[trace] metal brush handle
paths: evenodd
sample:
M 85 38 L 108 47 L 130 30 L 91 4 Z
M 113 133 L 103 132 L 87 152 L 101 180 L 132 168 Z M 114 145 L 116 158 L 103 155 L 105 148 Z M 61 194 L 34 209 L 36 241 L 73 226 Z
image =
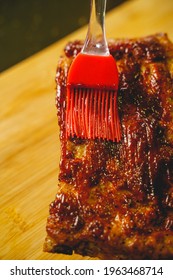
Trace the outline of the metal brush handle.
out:
M 105 18 L 106 4 L 107 0 L 91 0 L 91 8 L 90 17 L 87 35 L 82 49 L 82 53 L 97 55 L 101 55 L 106 56 L 104 55 L 109 55 L 109 51 L 106 39 L 105 32 Z

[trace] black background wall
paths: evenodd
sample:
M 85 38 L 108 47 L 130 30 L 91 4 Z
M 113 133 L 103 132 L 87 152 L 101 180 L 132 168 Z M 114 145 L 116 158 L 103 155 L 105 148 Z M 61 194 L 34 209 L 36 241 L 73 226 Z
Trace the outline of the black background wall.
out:
M 0 72 L 6 69 L 27 57 L 35 53 L 54 42 L 87 23 L 89 18 L 90 0 L 0 0 Z M 107 0 L 107 11 L 124 2 L 123 0 Z

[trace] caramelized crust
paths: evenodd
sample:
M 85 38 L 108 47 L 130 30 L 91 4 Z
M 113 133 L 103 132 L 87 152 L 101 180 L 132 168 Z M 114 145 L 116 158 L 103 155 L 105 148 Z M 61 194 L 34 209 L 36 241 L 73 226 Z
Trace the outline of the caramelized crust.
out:
M 50 204 L 50 213 L 47 224 L 47 236 L 44 247 L 44 251 L 69 254 L 76 253 L 104 259 L 173 259 L 173 253 L 173 45 L 169 40 L 166 34 L 158 34 L 138 39 L 116 40 L 109 40 L 110 53 L 116 58 L 119 74 L 118 108 L 121 122 L 122 138 L 121 143 L 99 140 L 83 140 L 74 138 L 65 140 L 66 79 L 70 63 L 82 47 L 82 42 L 78 41 L 69 44 L 65 47 L 64 54 L 59 61 L 56 78 L 57 86 L 57 99 L 58 118 L 60 129 L 61 155 L 59 181 L 56 199 Z

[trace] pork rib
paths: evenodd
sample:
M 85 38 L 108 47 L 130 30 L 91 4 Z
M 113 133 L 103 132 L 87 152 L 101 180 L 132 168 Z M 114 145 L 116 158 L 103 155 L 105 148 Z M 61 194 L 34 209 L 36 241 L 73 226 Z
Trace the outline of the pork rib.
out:
M 76 253 L 102 259 L 173 259 L 173 253 L 173 45 L 165 34 L 156 34 L 149 36 L 135 39 L 109 40 L 109 48 L 117 63 L 119 75 L 118 108 L 121 122 L 122 138 L 120 143 L 102 140 L 83 140 L 75 138 L 69 138 L 66 142 L 65 135 L 66 126 L 65 119 L 66 95 L 66 80 L 69 67 L 73 59 L 81 49 L 83 42 L 79 41 L 68 43 L 64 50 L 64 54 L 59 60 L 56 77 L 57 87 L 56 103 L 58 111 L 58 120 L 60 128 L 61 156 L 58 188 L 55 199 L 50 205 L 50 213 L 47 223 L 47 235 L 43 250 L 50 252 L 69 254 Z

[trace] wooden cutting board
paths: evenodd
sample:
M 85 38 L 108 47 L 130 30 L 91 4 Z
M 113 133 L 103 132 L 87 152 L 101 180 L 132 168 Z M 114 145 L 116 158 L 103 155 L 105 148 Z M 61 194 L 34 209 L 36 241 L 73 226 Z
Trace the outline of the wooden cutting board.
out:
M 59 161 L 60 153 L 60 144 L 58 136 L 58 130 L 55 105 L 55 84 L 54 80 L 57 61 L 62 51 L 64 46 L 69 40 L 80 39 L 84 39 L 86 32 L 86 28 L 82 28 L 19 64 L 6 71 L 0 75 L 0 95 L 1 101 L 0 120 L 0 141 L 1 153 L 0 160 L 1 164 L 0 173 L 0 198 L 1 202 L 0 221 L 0 259 L 82 259 L 82 257 L 77 255 L 72 256 L 56 255 L 45 253 L 42 250 L 44 239 L 46 235 L 45 228 L 49 205 L 54 198 L 56 193 Z M 107 37 L 132 37 L 148 35 L 157 32 L 166 32 L 173 41 L 173 0 L 160 1 L 156 0 L 133 0 L 125 3 L 107 14 L 106 23 Z

